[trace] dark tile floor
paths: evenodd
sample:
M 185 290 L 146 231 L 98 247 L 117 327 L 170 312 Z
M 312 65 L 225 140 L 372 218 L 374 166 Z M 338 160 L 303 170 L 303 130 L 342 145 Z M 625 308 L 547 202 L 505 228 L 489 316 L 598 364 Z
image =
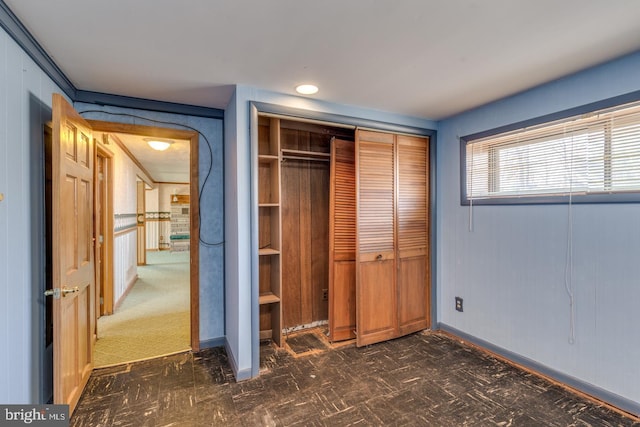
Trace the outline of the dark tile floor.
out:
M 210 349 L 194 354 L 188 353 L 94 371 L 71 421 L 71 426 L 209 426 L 214 425 L 247 426 L 346 426 L 354 425 L 443 426 L 640 426 L 637 422 L 582 398 L 562 388 L 462 344 L 447 336 L 431 333 L 422 333 L 363 348 L 348 346 L 308 356 L 296 357 L 267 345 L 260 349 L 264 371 L 258 379 L 235 383 L 224 349 Z

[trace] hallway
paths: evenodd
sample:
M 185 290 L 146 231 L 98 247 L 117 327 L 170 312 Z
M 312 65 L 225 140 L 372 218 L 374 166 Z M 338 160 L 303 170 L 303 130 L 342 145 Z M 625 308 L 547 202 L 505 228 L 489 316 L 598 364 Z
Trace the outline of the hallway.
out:
M 190 313 L 189 252 L 149 251 L 147 255 L 147 265 L 138 267 L 138 280 L 113 315 L 101 317 L 98 321 L 98 338 L 95 348 L 95 368 L 167 355 L 178 352 L 190 350 Z

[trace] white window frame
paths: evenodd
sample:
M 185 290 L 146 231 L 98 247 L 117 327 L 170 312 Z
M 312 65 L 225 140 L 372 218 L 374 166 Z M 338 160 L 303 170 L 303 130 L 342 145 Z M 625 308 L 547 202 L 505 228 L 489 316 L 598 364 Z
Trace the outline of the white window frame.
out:
M 601 203 L 640 202 L 640 91 L 632 94 L 493 130 L 460 138 L 461 180 L 461 205 L 503 204 L 574 203 Z

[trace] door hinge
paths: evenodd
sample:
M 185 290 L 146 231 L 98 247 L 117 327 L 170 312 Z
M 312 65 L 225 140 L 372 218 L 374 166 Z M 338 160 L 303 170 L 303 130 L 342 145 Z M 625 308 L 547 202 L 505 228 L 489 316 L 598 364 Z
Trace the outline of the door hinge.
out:
M 100 297 L 100 305 L 104 305 L 104 298 L 102 297 Z
M 103 235 L 99 235 L 98 240 L 99 243 L 102 244 L 104 243 L 104 237 Z
M 104 179 L 104 175 L 101 171 L 99 174 L 98 172 L 98 178 L 99 180 L 103 180 Z

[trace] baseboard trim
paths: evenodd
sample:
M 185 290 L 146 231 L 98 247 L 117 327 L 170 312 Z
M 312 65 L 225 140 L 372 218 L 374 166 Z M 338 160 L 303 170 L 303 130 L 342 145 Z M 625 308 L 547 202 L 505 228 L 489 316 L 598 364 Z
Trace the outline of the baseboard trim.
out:
M 238 365 L 230 348 L 229 341 L 225 338 L 225 348 L 229 362 L 230 364 L 237 382 L 245 380 L 252 378 L 252 371 L 250 368 L 241 370 L 238 369 Z
M 221 347 L 225 347 L 226 340 L 225 337 L 217 337 L 219 338 L 207 339 L 209 340 L 200 341 L 200 349 L 214 348 Z
M 115 312 L 124 301 L 126 297 L 130 292 L 138 279 L 138 274 L 136 274 L 128 284 L 125 290 L 121 296 L 118 300 L 114 305 L 113 312 Z
M 561 372 L 528 358 L 500 347 L 482 339 L 469 334 L 443 323 L 438 323 L 438 329 L 466 341 L 519 367 L 550 380 L 558 382 L 567 387 L 587 397 L 613 407 L 612 409 L 618 409 L 626 415 L 636 417 L 640 417 L 640 403 L 631 400 L 574 377 Z

